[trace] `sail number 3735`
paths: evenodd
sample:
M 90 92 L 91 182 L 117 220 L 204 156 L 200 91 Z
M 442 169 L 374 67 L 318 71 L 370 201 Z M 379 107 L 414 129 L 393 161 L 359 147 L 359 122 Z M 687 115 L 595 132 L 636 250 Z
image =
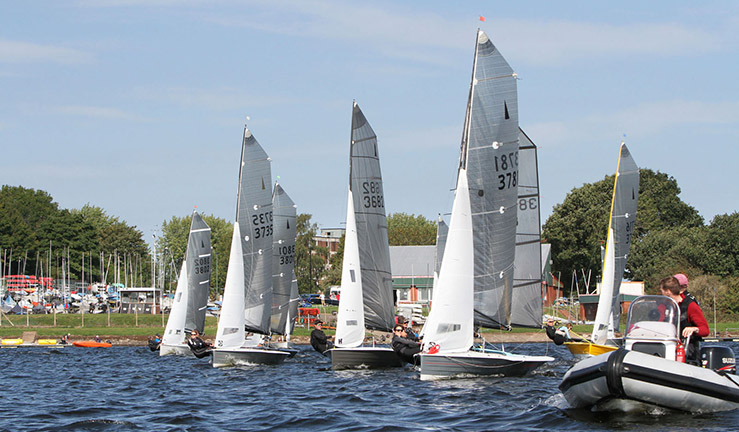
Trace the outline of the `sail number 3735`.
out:
M 382 192 L 382 187 L 380 182 L 362 182 L 362 199 L 364 208 L 384 208 L 384 200 Z
M 254 226 L 254 235 L 256 239 L 273 235 L 273 211 L 268 212 L 260 213 L 252 215 L 252 222 Z
M 498 183 L 498 190 L 500 190 L 517 187 L 518 183 L 518 152 L 510 152 L 510 153 L 497 156 L 494 157 L 495 169 L 499 173 L 497 177 Z

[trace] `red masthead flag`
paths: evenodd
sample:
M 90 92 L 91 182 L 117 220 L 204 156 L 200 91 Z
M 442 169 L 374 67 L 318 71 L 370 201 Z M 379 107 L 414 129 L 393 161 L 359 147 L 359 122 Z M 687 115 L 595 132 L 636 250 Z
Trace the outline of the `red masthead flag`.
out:
M 484 22 L 485 21 L 485 17 L 483 16 L 481 16 L 479 17 L 480 21 Z

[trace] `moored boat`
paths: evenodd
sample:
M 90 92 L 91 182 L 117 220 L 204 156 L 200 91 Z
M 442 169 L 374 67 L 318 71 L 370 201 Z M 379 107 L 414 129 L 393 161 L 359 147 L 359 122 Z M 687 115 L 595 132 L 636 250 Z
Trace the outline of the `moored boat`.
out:
M 91 340 L 86 340 L 88 341 L 76 341 L 72 342 L 73 346 L 77 347 L 94 348 L 103 348 L 112 347 L 112 344 L 108 342 L 99 342 Z

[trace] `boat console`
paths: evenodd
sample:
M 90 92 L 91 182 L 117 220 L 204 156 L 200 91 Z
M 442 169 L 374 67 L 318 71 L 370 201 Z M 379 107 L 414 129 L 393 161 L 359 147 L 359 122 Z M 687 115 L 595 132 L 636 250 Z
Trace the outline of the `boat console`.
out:
M 631 350 L 668 359 L 675 360 L 677 345 L 679 341 L 678 328 L 679 330 L 680 311 L 677 303 L 673 300 L 664 296 L 649 295 L 639 297 L 633 301 L 629 308 L 625 340 L 625 348 Z

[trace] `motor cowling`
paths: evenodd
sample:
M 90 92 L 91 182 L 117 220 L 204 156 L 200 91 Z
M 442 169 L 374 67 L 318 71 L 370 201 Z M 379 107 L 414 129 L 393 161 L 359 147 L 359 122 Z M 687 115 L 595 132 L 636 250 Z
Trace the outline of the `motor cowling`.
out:
M 715 370 L 721 373 L 729 373 L 736 374 L 736 361 L 734 353 L 731 348 L 723 346 L 703 346 L 700 351 L 701 357 L 701 363 L 702 367 Z

